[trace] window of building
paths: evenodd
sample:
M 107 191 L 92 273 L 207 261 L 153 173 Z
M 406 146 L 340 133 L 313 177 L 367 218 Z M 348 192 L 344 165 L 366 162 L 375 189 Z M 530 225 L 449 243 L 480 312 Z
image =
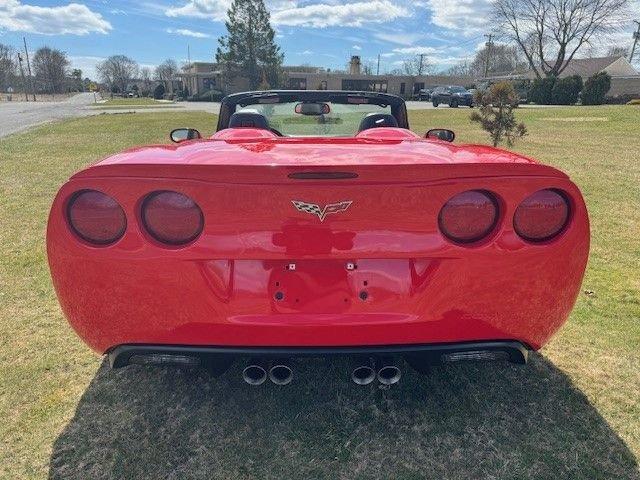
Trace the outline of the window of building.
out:
M 415 82 L 413 86 L 413 93 L 415 94 L 419 94 L 420 90 L 424 89 L 425 87 L 425 83 L 423 82 Z
M 288 81 L 288 88 L 292 90 L 305 90 L 307 89 L 307 85 L 306 78 L 297 78 L 293 77 L 295 78 L 289 78 Z
M 405 82 L 401 82 L 400 87 L 400 95 L 405 94 L 406 87 L 406 83 Z
M 342 79 L 342 90 L 351 91 L 367 91 L 376 92 L 387 93 L 388 89 L 388 85 L 387 80 L 368 80 L 346 79 Z

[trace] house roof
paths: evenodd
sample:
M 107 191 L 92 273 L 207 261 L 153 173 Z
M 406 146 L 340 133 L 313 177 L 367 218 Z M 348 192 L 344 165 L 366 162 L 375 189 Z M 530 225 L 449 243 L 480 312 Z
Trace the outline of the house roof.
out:
M 598 73 L 609 69 L 615 64 L 617 65 L 609 73 L 615 76 L 622 75 L 637 75 L 638 73 L 630 63 L 622 56 L 605 56 L 607 57 L 584 58 L 574 58 L 567 64 L 566 60 L 562 66 L 566 66 L 560 75 L 561 78 L 576 75 L 586 78 L 590 77 Z M 531 70 L 524 75 L 525 78 L 535 78 L 535 73 Z M 549 64 L 553 65 L 553 60 L 548 60 Z
M 608 67 L 621 58 L 621 56 L 608 56 L 606 57 L 573 59 L 567 64 L 566 60 L 563 65 L 566 67 L 561 74 L 562 77 L 574 75 L 578 75 L 582 77 L 589 77 L 603 71 Z

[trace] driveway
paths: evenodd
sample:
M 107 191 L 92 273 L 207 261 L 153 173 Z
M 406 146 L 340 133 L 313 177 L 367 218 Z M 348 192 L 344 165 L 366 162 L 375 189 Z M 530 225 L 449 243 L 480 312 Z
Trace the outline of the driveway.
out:
M 94 103 L 94 97 L 93 93 L 81 93 L 63 101 L 57 102 L 4 102 L 0 103 L 0 138 L 7 135 L 21 131 L 40 124 L 77 116 L 88 115 L 92 115 L 98 113 L 85 107 Z

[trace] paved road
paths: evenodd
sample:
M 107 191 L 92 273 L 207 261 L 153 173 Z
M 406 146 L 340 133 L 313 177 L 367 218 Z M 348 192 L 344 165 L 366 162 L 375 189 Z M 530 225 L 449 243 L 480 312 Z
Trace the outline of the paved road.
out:
M 82 93 L 60 102 L 4 102 L 0 103 L 0 138 L 7 135 L 18 132 L 37 125 L 66 118 L 87 115 L 93 115 L 101 112 L 87 108 L 88 105 L 93 104 L 94 98 L 93 93 Z
M 167 113 L 173 111 L 203 111 L 211 113 L 218 113 L 221 104 L 213 102 L 180 102 L 170 107 L 158 108 L 138 108 L 134 106 L 115 109 L 105 109 L 93 108 L 94 98 L 93 93 L 83 93 L 61 102 L 4 102 L 0 103 L 0 138 L 7 135 L 18 132 L 37 125 L 66 118 L 104 114 L 112 114 L 130 112 L 146 113 L 161 112 Z M 434 109 L 432 102 L 407 101 L 407 110 L 419 110 Z M 546 108 L 546 106 L 536 106 L 522 105 L 527 108 Z M 437 109 L 448 110 L 447 106 L 442 106 Z

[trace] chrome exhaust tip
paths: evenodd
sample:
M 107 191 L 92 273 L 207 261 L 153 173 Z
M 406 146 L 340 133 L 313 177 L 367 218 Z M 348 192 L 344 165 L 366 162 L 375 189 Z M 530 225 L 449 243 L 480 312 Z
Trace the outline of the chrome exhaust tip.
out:
M 257 386 L 262 384 L 266 381 L 267 377 L 267 371 L 261 365 L 255 364 L 249 364 L 244 368 L 242 373 L 242 377 L 245 382 L 250 385 Z
M 351 377 L 352 381 L 358 385 L 369 385 L 376 379 L 376 373 L 375 362 L 374 358 L 367 358 L 357 357 L 352 360 L 352 366 Z
M 376 377 L 376 373 L 374 369 L 370 366 L 366 365 L 362 365 L 357 367 L 353 369 L 351 376 L 352 381 L 358 385 L 366 385 L 370 384 L 374 381 Z
M 279 363 L 273 365 L 269 370 L 269 378 L 274 384 L 279 385 L 286 385 L 292 382 L 293 376 L 293 372 L 290 366 L 283 363 Z
M 378 371 L 377 376 L 379 382 L 384 385 L 391 385 L 395 384 L 399 382 L 401 377 L 401 372 L 400 368 L 394 365 L 387 365 L 382 366 Z

